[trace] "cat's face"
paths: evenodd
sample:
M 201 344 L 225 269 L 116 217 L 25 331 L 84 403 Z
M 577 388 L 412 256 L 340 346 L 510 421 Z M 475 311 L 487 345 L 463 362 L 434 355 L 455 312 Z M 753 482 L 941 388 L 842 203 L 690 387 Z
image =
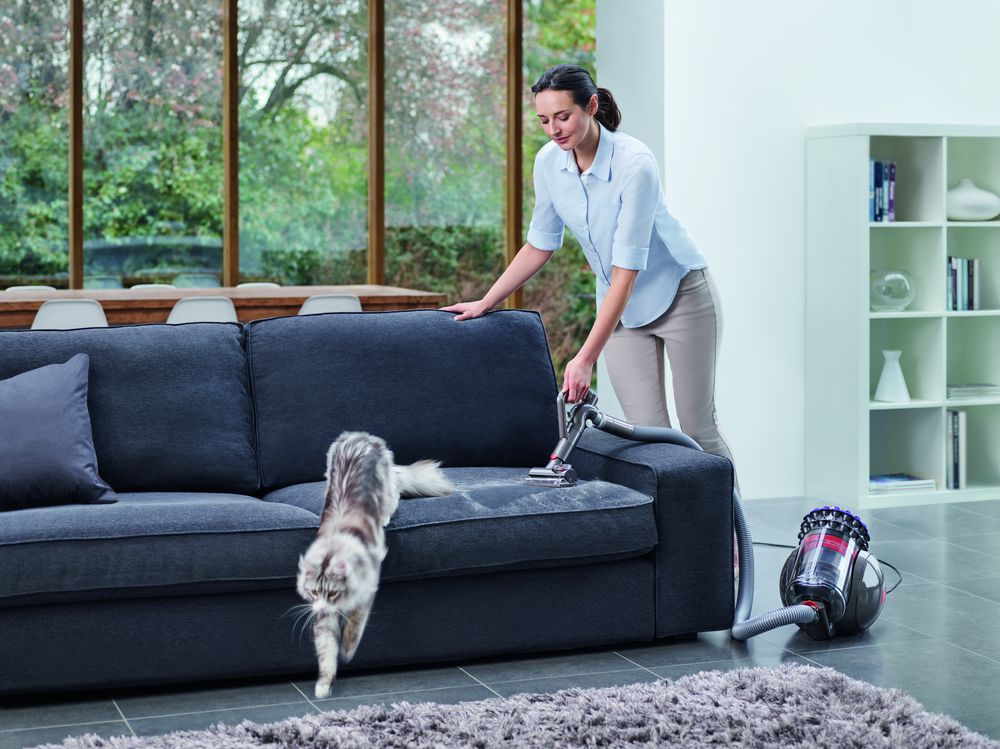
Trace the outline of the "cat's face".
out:
M 377 570 L 373 570 L 369 556 L 359 544 L 344 543 L 344 536 L 338 536 L 339 543 L 332 545 L 325 539 L 317 539 L 300 559 L 297 589 L 300 596 L 318 612 L 327 609 L 351 610 L 373 595 L 378 583 Z

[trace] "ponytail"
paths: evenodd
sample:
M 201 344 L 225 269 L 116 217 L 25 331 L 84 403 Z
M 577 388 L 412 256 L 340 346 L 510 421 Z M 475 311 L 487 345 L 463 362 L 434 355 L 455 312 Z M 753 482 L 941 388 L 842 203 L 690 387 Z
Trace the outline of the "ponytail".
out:
M 547 89 L 568 91 L 576 105 L 586 108 L 592 96 L 596 94 L 598 98 L 598 109 L 594 116 L 600 124 L 610 131 L 616 131 L 620 124 L 622 116 L 614 97 L 608 89 L 597 87 L 588 71 L 578 65 L 558 64 L 544 71 L 531 88 L 533 95 Z
M 598 105 L 598 109 L 595 115 L 596 119 L 608 130 L 612 132 L 616 131 L 621 121 L 621 113 L 612 94 L 609 89 L 597 87 Z

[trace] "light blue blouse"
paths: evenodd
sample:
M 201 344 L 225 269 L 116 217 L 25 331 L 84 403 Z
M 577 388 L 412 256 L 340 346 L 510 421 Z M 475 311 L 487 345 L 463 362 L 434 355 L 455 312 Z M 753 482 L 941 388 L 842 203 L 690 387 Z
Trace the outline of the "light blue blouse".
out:
M 640 327 L 655 320 L 669 308 L 681 280 L 688 271 L 707 267 L 707 261 L 682 225 L 668 212 L 655 160 L 649 149 L 637 139 L 620 132 L 611 132 L 601 125 L 597 153 L 591 166 L 581 174 L 572 151 L 562 151 L 554 141 L 539 149 L 534 166 L 535 205 L 527 237 L 528 243 L 541 250 L 554 251 L 562 246 L 564 229 L 568 227 L 580 243 L 597 280 L 597 304 L 599 308 L 610 286 L 611 266 L 639 270 L 633 291 L 622 316 L 623 326 L 631 328 Z

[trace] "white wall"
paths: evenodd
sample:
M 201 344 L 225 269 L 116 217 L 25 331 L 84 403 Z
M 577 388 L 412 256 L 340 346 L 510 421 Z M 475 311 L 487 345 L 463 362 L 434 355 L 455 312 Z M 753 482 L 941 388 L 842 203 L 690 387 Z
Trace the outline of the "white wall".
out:
M 663 115 L 665 98 L 664 11 L 663 0 L 597 0 L 596 84 L 611 90 L 623 113 L 623 130 L 643 141 L 651 150 L 662 170 L 665 153 L 665 124 Z M 597 372 L 599 404 L 602 409 L 615 416 L 625 417 L 610 383 L 603 355 L 599 360 Z
M 993 0 L 852 0 L 823 4 L 776 0 L 753 3 L 713 0 L 665 0 L 663 48 L 665 72 L 665 188 L 670 210 L 685 223 L 709 259 L 722 293 L 725 323 L 718 383 L 719 418 L 734 452 L 744 494 L 749 498 L 797 495 L 804 493 L 803 417 L 804 295 L 804 130 L 808 125 L 847 122 L 1000 123 L 1000 97 L 995 94 L 1000 62 L 1000 2 Z M 637 45 L 650 45 L 645 28 L 636 36 L 608 17 L 644 4 L 647 0 L 598 0 L 598 76 L 615 93 L 617 81 L 603 77 L 602 61 L 637 59 Z M 647 74 L 636 65 L 630 73 L 611 67 L 620 82 Z M 622 129 L 629 133 L 636 120 L 624 102 Z M 602 22 L 618 29 L 614 35 L 602 34 Z

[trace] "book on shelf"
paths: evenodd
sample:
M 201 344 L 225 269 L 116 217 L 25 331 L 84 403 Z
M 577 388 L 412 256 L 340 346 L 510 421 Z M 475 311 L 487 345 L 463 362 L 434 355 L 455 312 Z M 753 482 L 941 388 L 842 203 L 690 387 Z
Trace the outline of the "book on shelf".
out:
M 896 162 L 869 159 L 869 222 L 890 222 L 895 221 L 895 196 Z
M 947 282 L 946 287 L 947 299 L 946 304 L 949 311 L 963 311 L 978 310 L 982 309 L 981 296 L 981 262 L 979 258 L 965 258 L 949 256 L 946 264 Z
M 1000 385 L 993 383 L 949 383 L 946 387 L 947 399 L 1000 397 Z
M 925 490 L 934 490 L 936 485 L 934 480 L 921 478 L 908 473 L 877 474 L 870 475 L 869 488 L 870 493 L 875 494 Z
M 946 443 L 947 447 L 946 462 L 946 481 L 948 489 L 965 489 L 967 484 L 967 415 L 965 411 L 950 409 L 946 411 Z

